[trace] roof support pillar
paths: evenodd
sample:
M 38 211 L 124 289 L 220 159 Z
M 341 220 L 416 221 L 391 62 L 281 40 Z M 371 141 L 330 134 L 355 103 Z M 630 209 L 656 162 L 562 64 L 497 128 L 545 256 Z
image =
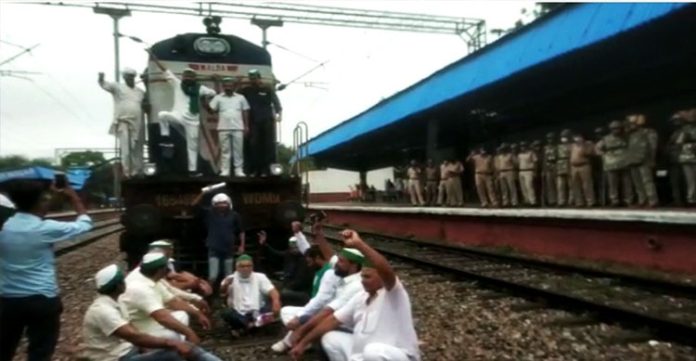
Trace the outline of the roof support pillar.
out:
M 360 186 L 364 188 L 367 187 L 367 170 L 360 170 L 359 172 L 359 176 Z
M 426 141 L 426 158 L 435 160 L 437 157 L 437 143 L 439 132 L 439 119 L 430 119 L 427 124 Z

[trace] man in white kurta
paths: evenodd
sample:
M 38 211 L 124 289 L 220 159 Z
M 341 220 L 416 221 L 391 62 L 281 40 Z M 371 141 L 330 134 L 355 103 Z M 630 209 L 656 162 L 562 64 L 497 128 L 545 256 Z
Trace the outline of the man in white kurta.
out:
M 142 116 L 142 103 L 145 95 L 144 91 L 135 85 L 135 77 L 137 73 L 134 69 L 127 68 L 122 71 L 125 84 L 108 82 L 104 80 L 104 73 L 99 73 L 98 83 L 105 90 L 112 94 L 114 103 L 114 114 L 112 123 L 110 127 L 109 134 L 117 136 L 120 146 L 120 155 L 123 172 L 126 177 L 134 176 L 141 173 L 143 165 L 142 162 L 142 145 L 140 141 L 140 135 L 144 130 Z
M 165 78 L 172 88 L 174 96 L 173 106 L 171 111 L 160 111 L 158 115 L 160 127 L 160 134 L 165 137 L 170 135 L 170 123 L 177 123 L 184 127 L 186 141 L 188 165 L 188 172 L 196 175 L 198 171 L 197 163 L 199 152 L 200 105 L 200 98 L 215 96 L 215 91 L 203 85 L 199 84 L 196 80 L 197 73 L 191 69 L 185 69 L 182 75 L 182 79 L 177 78 L 175 74 L 162 66 L 160 70 L 164 71 Z
M 231 158 L 234 157 L 234 172 L 236 177 L 245 177 L 243 170 L 244 164 L 244 137 L 249 134 L 249 104 L 244 96 L 235 92 L 237 85 L 237 81 L 233 78 L 223 78 L 223 88 L 224 92 L 215 96 L 210 103 L 210 108 L 219 113 L 219 118 L 217 127 L 219 144 L 221 152 L 220 167 L 222 176 L 229 176 L 230 172 Z
M 322 346 L 331 361 L 420 361 L 420 355 L 417 336 L 413 324 L 410 300 L 406 291 L 386 259 L 363 241 L 355 231 L 347 230 L 342 233 L 346 247 L 352 247 L 363 253 L 366 259 L 361 272 L 364 291 L 356 295 L 346 304 L 337 310 L 313 330 L 301 338 L 290 353 L 295 358 L 300 357 L 308 346 L 316 339 L 321 338 Z M 353 334 L 336 330 L 342 326 L 352 328 Z
M 252 259 L 249 255 L 243 254 L 236 259 L 236 272 L 231 275 L 226 277 L 222 282 L 220 287 L 222 294 L 227 298 L 227 309 L 223 310 L 221 316 L 231 329 L 235 331 L 240 330 L 248 329 L 254 326 L 258 316 L 262 313 L 271 311 L 275 314 L 279 314 L 281 306 L 280 299 L 280 294 L 265 274 L 253 271 L 253 263 Z M 266 298 L 270 299 L 270 308 L 266 306 Z
M 139 268 L 131 272 L 126 278 L 126 291 L 120 296 L 119 300 L 125 307 L 132 324 L 143 333 L 159 337 L 180 340 L 185 338 L 194 343 L 198 341 L 198 336 L 188 327 L 189 321 L 189 315 L 195 316 L 204 329 L 209 328 L 209 321 L 203 313 L 186 302 L 173 295 L 161 280 L 169 273 L 167 257 L 161 253 L 153 252 L 145 255 Z

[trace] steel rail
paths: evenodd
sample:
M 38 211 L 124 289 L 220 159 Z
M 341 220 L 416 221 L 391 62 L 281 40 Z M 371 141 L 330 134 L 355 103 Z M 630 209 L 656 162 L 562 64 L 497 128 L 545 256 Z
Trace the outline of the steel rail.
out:
M 372 233 L 359 231 L 363 238 L 377 250 L 383 254 L 423 266 L 452 274 L 464 278 L 476 280 L 482 284 L 527 298 L 545 300 L 549 306 L 572 311 L 580 310 L 592 313 L 596 319 L 607 322 L 614 322 L 635 328 L 647 328 L 657 338 L 689 345 L 696 345 L 696 325 L 689 324 L 682 319 L 670 318 L 592 299 L 586 296 L 569 294 L 553 289 L 541 287 L 523 281 L 516 281 L 474 270 L 466 269 L 466 262 L 453 262 L 458 254 L 462 260 L 472 260 L 468 255 L 469 250 L 421 243 L 417 241 L 383 235 L 377 236 L 389 240 L 392 246 L 385 246 L 383 241 L 376 240 Z M 507 258 L 495 259 L 488 254 L 490 264 L 506 264 L 511 266 L 505 270 L 497 270 L 506 273 L 525 268 L 524 262 Z M 427 246 L 431 252 L 430 257 L 424 257 L 415 252 L 422 252 L 418 247 Z M 326 233 L 326 238 L 340 244 L 339 236 Z M 673 284 L 663 283 L 661 289 L 673 292 Z M 557 270 L 556 264 L 544 264 L 544 269 Z M 450 260 L 444 263 L 438 256 L 445 256 Z M 473 258 L 474 262 L 486 260 L 480 257 Z M 340 227 L 324 226 L 328 228 L 340 229 Z M 650 284 L 654 287 L 658 284 L 655 281 Z M 680 288 L 676 291 L 680 294 L 684 290 Z M 544 262 L 536 261 L 537 265 Z

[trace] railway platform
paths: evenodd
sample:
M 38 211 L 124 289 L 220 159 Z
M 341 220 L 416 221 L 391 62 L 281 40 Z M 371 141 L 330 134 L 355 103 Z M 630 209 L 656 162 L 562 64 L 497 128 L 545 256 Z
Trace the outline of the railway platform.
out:
M 597 209 L 518 208 L 496 209 L 433 207 L 416 207 L 400 205 L 372 203 L 312 203 L 310 210 L 327 212 L 331 224 L 346 226 L 409 238 L 435 241 L 451 244 L 489 248 L 502 252 L 516 252 L 542 257 L 550 257 L 565 261 L 589 262 L 603 265 L 629 266 L 649 271 L 672 272 L 690 275 L 696 275 L 696 266 L 691 255 L 696 254 L 696 212 L 689 210 Z

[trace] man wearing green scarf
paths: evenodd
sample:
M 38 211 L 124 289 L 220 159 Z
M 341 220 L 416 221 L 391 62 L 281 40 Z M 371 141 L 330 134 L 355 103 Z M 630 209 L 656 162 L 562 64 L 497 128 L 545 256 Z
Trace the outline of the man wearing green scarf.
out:
M 208 99 L 216 95 L 215 91 L 201 84 L 197 80 L 197 75 L 196 71 L 190 68 L 183 69 L 181 79 L 177 78 L 172 71 L 168 69 L 156 59 L 153 60 L 164 74 L 165 78 L 172 88 L 173 94 L 173 105 L 171 111 L 160 111 L 158 115 L 158 121 L 160 125 L 160 132 L 161 136 L 166 137 L 170 135 L 170 123 L 180 124 L 185 130 L 185 134 L 187 147 L 188 169 L 189 173 L 193 175 L 199 175 L 197 167 L 197 163 L 199 152 L 199 136 L 201 101 L 203 101 L 203 106 L 208 109 Z

